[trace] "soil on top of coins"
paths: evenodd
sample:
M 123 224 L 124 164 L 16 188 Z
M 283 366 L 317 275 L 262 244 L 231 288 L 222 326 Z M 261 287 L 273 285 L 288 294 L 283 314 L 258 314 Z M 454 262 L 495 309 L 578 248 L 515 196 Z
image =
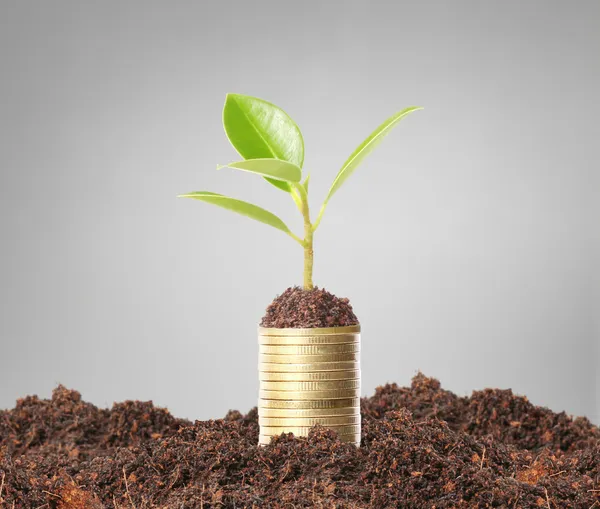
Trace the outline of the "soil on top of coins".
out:
M 324 289 L 315 288 L 308 290 L 298 287 L 290 287 L 280 295 L 276 297 L 268 307 L 260 325 L 269 328 L 316 328 L 349 326 L 360 324 L 348 299 L 338 297 Z
M 32 396 L 19 400 L 14 409 L 0 412 L 0 508 L 74 509 L 215 508 L 489 508 L 600 508 L 600 430 L 584 418 L 574 418 L 536 406 L 508 390 L 487 389 L 463 398 L 441 388 L 437 380 L 418 374 L 410 387 L 384 386 L 362 401 L 363 428 L 361 448 L 340 441 L 334 432 L 316 426 L 306 439 L 283 434 L 266 447 L 257 446 L 259 431 L 256 408 L 245 415 L 232 410 L 222 419 L 194 423 L 178 419 L 149 402 L 129 401 L 104 410 L 82 400 L 78 392 L 59 386 L 48 401 Z

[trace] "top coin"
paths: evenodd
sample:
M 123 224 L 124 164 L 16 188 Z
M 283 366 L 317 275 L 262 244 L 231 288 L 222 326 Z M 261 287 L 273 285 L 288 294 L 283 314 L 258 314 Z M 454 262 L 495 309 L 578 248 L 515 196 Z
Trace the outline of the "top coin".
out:
M 268 336 L 306 336 L 325 335 L 330 334 L 334 335 L 339 334 L 360 333 L 360 325 L 353 325 L 353 326 L 322 328 L 267 328 L 259 327 L 258 331 L 259 335 Z

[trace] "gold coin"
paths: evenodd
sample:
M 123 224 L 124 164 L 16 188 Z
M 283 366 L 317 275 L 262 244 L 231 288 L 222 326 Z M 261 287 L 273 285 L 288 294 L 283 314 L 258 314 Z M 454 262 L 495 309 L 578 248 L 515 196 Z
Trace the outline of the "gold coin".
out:
M 305 336 L 267 336 L 259 335 L 259 344 L 268 345 L 306 345 L 329 344 L 360 344 L 360 334 L 335 334 L 337 335 Z
M 262 390 L 275 391 L 319 391 L 326 390 L 349 389 L 360 389 L 360 380 L 335 380 L 331 381 L 260 381 L 260 387 Z
M 356 369 L 357 370 L 337 371 L 307 372 L 308 373 L 296 372 L 259 372 L 259 380 L 264 381 L 316 381 L 339 380 L 352 380 L 360 378 L 360 370 Z
M 360 352 L 360 344 L 356 343 L 357 344 L 337 344 L 315 345 L 259 345 L 259 352 L 265 354 L 288 355 L 314 355 L 354 353 Z
M 305 436 L 314 428 L 311 426 L 274 426 L 272 427 L 260 426 L 260 434 L 265 435 L 279 435 L 282 433 L 293 433 L 294 435 Z M 333 430 L 340 434 L 352 434 L 361 432 L 361 425 L 338 425 L 336 426 L 327 426 L 328 428 Z
M 349 416 L 354 415 L 360 415 L 360 407 L 358 406 L 335 408 L 316 408 L 310 409 L 296 408 L 292 409 L 280 408 L 265 408 L 259 406 L 258 411 L 259 418 L 263 417 L 272 418 L 304 418 L 327 417 Z
M 339 435 L 339 437 L 342 442 L 353 443 L 358 447 L 361 441 L 361 433 L 355 433 L 353 434 L 349 434 Z M 273 437 L 279 435 L 259 435 L 259 445 L 269 445 Z
M 359 362 L 359 352 L 354 353 L 337 353 L 313 355 L 295 355 L 291 354 L 287 355 L 280 355 L 259 353 L 259 362 L 262 363 L 289 364 L 312 364 L 324 362 Z
M 279 436 L 283 433 L 292 433 L 298 437 L 306 437 L 314 427 L 308 427 L 308 434 L 297 434 L 290 431 L 284 431 L 280 433 L 272 434 L 267 431 L 262 431 L 267 429 L 269 429 L 265 427 L 261 427 L 261 431 L 259 434 L 260 437 L 269 438 Z M 335 432 L 337 436 L 347 438 L 351 437 L 360 439 L 362 432 L 360 428 L 357 432 L 339 433 L 338 428 L 329 426 L 325 428 Z M 361 428 L 361 426 L 353 426 L 356 427 Z
M 262 427 L 286 427 L 310 427 L 318 424 L 327 427 L 338 425 L 355 425 L 361 423 L 361 415 L 346 415 L 348 416 L 326 417 L 294 418 L 283 418 L 259 417 L 259 425 Z
M 343 371 L 360 369 L 360 361 L 343 361 L 341 362 L 325 362 L 304 364 L 300 363 L 284 364 L 277 364 L 266 362 L 259 362 L 259 372 L 316 372 Z
M 341 441 L 349 443 L 354 443 L 357 447 L 360 446 L 361 438 L 361 433 L 355 433 L 351 434 L 338 435 Z M 259 445 L 267 445 L 271 443 L 272 438 L 280 435 L 259 435 Z M 302 437 L 302 435 L 298 435 L 295 437 Z
M 335 432 L 339 437 L 347 440 L 350 439 L 358 439 L 360 442 L 361 436 L 361 429 L 355 432 L 343 433 L 338 433 L 338 428 L 334 427 L 326 427 Z M 261 431 L 258 436 L 266 439 L 274 437 L 279 436 L 283 433 L 293 433 L 297 437 L 304 437 L 308 436 L 308 433 L 304 434 L 294 433 L 290 431 L 283 431 L 282 433 L 270 434 L 270 432 L 264 432 L 262 431 L 268 428 L 261 427 Z M 310 430 L 314 427 L 309 427 L 308 429 L 310 433 Z M 361 426 L 356 426 L 359 428 Z
M 258 404 L 259 412 L 261 408 L 266 409 L 328 409 L 354 407 L 359 407 L 360 403 L 360 397 L 350 397 L 352 398 L 340 399 L 310 400 L 283 400 L 259 399 Z
M 327 390 L 305 391 L 281 391 L 267 390 L 259 389 L 259 396 L 261 399 L 272 400 L 293 400 L 324 400 L 331 399 L 354 398 L 360 397 L 360 389 L 337 389 Z
M 359 324 L 352 326 L 337 327 L 323 328 L 267 328 L 259 327 L 258 330 L 259 335 L 266 336 L 295 336 L 299 337 L 306 336 L 314 336 L 348 334 L 359 334 L 361 329 Z

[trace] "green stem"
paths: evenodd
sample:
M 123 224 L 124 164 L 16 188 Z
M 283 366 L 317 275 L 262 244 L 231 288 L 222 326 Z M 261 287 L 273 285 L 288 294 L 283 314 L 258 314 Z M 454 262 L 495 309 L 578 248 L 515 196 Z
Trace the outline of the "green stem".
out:
M 305 290 L 310 290 L 314 287 L 312 278 L 313 274 L 313 264 L 314 260 L 313 243 L 313 234 L 314 236 L 313 226 L 310 220 L 310 214 L 308 200 L 308 196 L 304 187 L 300 184 L 295 187 L 299 193 L 302 204 L 302 212 L 304 220 L 305 235 L 304 242 L 304 269 L 303 286 Z
M 304 279 L 303 284 L 305 290 L 309 290 L 313 289 L 313 279 L 312 281 L 314 255 L 313 248 L 313 235 L 312 226 L 309 222 L 305 227 L 305 236 L 304 259 Z
M 295 188 L 292 188 L 291 195 L 299 211 L 302 212 L 302 199 L 298 192 Z
M 304 240 L 299 237 L 292 232 L 290 231 L 289 230 L 288 235 L 292 238 L 302 246 L 304 247 Z

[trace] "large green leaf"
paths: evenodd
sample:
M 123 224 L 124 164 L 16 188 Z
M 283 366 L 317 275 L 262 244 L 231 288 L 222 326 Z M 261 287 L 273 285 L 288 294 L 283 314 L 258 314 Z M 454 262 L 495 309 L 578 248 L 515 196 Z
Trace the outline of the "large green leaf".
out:
M 203 191 L 199 191 L 181 195 L 178 197 L 190 198 L 202 201 L 219 206 L 271 226 L 291 235 L 291 231 L 282 220 L 270 212 L 260 207 L 244 201 L 228 197 L 215 193 Z
M 263 158 L 259 159 L 251 159 L 218 166 L 217 169 L 221 169 L 227 167 L 257 174 L 263 176 L 272 178 L 280 182 L 299 182 L 301 178 L 301 169 L 296 165 L 283 160 L 268 158 Z
M 301 168 L 304 160 L 304 143 L 300 130 L 294 121 L 281 109 L 273 104 L 258 98 L 239 94 L 229 94 L 226 98 L 223 113 L 223 123 L 225 131 L 232 145 L 244 159 L 273 158 L 284 160 L 294 164 Z M 291 193 L 291 185 L 265 177 L 268 181 L 277 187 Z
M 333 183 L 325 200 L 324 205 L 328 202 L 335 193 L 352 174 L 369 153 L 374 149 L 400 120 L 412 112 L 422 109 L 422 107 L 409 107 L 397 113 L 386 120 L 357 148 L 347 160 L 339 171 Z

